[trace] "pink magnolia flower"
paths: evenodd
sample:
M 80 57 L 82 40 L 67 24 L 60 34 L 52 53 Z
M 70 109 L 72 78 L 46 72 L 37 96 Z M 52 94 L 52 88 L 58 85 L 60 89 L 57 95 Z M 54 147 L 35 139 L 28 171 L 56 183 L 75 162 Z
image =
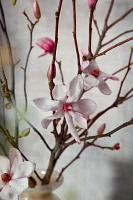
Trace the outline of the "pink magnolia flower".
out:
M 52 54 L 54 51 L 54 47 L 55 45 L 53 40 L 47 37 L 46 37 L 39 39 L 37 43 L 36 44 L 37 46 L 44 50 L 44 53 L 37 57 L 41 57 L 44 56 L 48 54 Z
M 38 2 L 36 1 L 38 0 L 34 0 L 33 7 L 34 16 L 36 19 L 40 19 L 41 15 L 41 14 Z
M 92 8 L 95 2 L 95 0 L 88 0 L 88 7 L 90 10 L 91 6 Z
M 110 95 L 111 93 L 111 91 L 109 87 L 105 81 L 104 82 L 104 78 L 111 78 L 109 79 L 117 81 L 120 80 L 116 77 L 112 75 L 110 75 L 106 73 L 101 71 L 98 66 L 96 61 L 95 60 L 91 60 L 89 63 L 89 64 L 83 71 L 83 73 L 87 75 L 87 77 L 85 77 L 84 84 L 85 85 L 84 89 L 86 89 L 86 90 L 92 87 L 98 87 L 101 92 L 106 95 Z
M 23 159 L 20 153 L 17 149 L 13 148 L 11 148 L 9 154 L 9 160 L 8 158 L 4 156 L 0 156 L 0 199 L 3 200 L 18 200 L 18 195 L 22 193 L 28 186 L 28 177 L 30 177 L 34 171 L 35 167 L 35 164 L 31 162 L 27 161 L 23 161 Z
M 80 143 L 80 140 L 76 130 L 75 125 L 77 125 L 82 128 L 87 129 L 87 121 L 86 117 L 93 113 L 96 109 L 96 105 L 92 100 L 88 99 L 80 99 L 81 96 L 83 92 L 83 80 L 81 75 L 77 75 L 70 83 L 68 92 L 65 85 L 56 85 L 52 92 L 54 100 L 50 100 L 45 98 L 39 98 L 34 100 L 35 105 L 41 109 L 45 111 L 57 111 L 52 115 L 48 117 L 47 117 L 41 122 L 43 127 L 47 128 L 51 121 L 58 118 L 65 117 L 66 121 L 68 125 L 68 129 L 69 131 L 78 143 Z

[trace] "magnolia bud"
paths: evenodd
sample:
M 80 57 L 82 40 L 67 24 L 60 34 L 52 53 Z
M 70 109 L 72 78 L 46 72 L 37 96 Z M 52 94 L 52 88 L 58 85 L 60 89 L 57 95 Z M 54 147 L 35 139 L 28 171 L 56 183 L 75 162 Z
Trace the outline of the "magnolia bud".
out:
M 14 6 L 16 4 L 17 0 L 12 0 L 12 5 Z
M 56 68 L 55 63 L 53 67 L 52 65 L 53 64 L 51 64 L 48 69 L 47 74 L 47 75 L 48 80 L 53 80 L 56 76 Z
M 98 135 L 102 135 L 106 127 L 106 124 L 105 123 L 103 124 L 98 128 L 97 133 Z
M 116 143 L 115 145 L 114 143 L 113 149 L 115 150 L 119 150 L 120 148 L 120 143 Z
M 89 9 L 93 8 L 94 4 L 95 4 L 95 0 L 88 0 L 88 7 Z
M 33 7 L 34 17 L 39 20 L 41 18 L 41 14 L 38 2 L 36 1 L 38 0 L 34 0 Z

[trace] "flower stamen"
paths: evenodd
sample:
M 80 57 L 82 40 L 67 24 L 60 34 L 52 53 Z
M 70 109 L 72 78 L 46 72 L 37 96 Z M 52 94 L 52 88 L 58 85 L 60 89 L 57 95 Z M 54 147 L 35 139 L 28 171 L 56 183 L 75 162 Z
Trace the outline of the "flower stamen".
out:
M 95 77 L 98 77 L 100 72 L 100 70 L 99 69 L 95 69 L 91 74 L 92 75 Z
M 73 107 L 69 104 L 64 104 L 63 106 L 63 110 L 67 112 L 71 110 L 72 108 Z
M 6 173 L 5 173 L 1 175 L 1 178 L 4 183 L 6 183 L 10 181 L 11 179 L 11 178 L 10 174 Z

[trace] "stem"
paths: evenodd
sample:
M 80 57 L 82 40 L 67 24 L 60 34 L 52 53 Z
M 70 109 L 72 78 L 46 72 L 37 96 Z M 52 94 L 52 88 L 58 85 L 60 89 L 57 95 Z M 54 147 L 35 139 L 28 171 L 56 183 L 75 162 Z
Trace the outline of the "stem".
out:
M 73 35 L 75 47 L 77 58 L 78 72 L 78 74 L 81 74 L 82 73 L 81 68 L 80 61 L 80 57 L 79 52 L 77 39 L 76 26 L 76 6 L 75 1 L 77 0 L 72 0 L 73 10 Z

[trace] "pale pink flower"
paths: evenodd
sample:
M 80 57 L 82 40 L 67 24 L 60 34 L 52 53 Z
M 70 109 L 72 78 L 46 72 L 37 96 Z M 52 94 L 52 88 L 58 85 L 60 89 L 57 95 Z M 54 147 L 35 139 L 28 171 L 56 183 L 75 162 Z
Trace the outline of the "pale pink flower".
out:
M 23 161 L 23 159 L 20 153 L 17 149 L 13 148 L 11 148 L 9 154 L 9 160 L 8 158 L 4 156 L 0 156 L 0 199 L 3 200 L 18 200 L 18 195 L 22 193 L 28 186 L 28 177 L 30 177 L 34 171 L 35 167 L 35 164 L 31 162 L 27 161 Z
M 41 15 L 41 14 L 38 2 L 36 1 L 38 0 L 34 0 L 33 7 L 34 16 L 36 19 L 40 19 Z
M 54 69 L 52 66 L 52 64 L 51 64 L 48 69 L 47 74 L 48 81 L 49 80 L 51 80 L 55 78 L 56 76 L 56 67 L 54 63 Z
M 88 0 L 88 7 L 89 9 L 92 8 L 95 2 L 95 0 Z
M 69 89 L 67 90 L 65 85 L 56 85 L 53 90 L 52 93 L 54 100 L 52 100 L 44 98 L 39 98 L 34 100 L 35 105 L 41 109 L 45 111 L 57 111 L 52 115 L 48 117 L 47 117 L 41 122 L 43 127 L 47 128 L 51 121 L 58 118 L 65 117 L 66 121 L 68 125 L 68 130 L 72 135 L 77 142 L 80 143 L 80 140 L 77 132 L 75 126 L 77 125 L 82 128 L 87 129 L 87 121 L 85 117 L 84 119 L 84 116 L 88 116 L 93 113 L 96 109 L 96 105 L 92 100 L 88 99 L 80 99 L 81 96 L 83 92 L 83 80 L 81 75 L 77 75 L 70 83 L 69 85 Z
M 112 80 L 118 81 L 119 79 L 116 77 L 112 75 L 110 75 L 106 73 L 101 71 L 98 66 L 96 61 L 95 60 L 91 60 L 89 63 L 89 64 L 83 71 L 83 73 L 87 75 L 87 77 L 85 77 L 84 82 L 84 89 L 86 89 L 86 90 L 92 87 L 98 87 L 101 92 L 106 95 L 110 95 L 112 93 L 109 87 L 105 81 L 104 82 L 104 78 L 108 78 Z
M 44 38 L 39 39 L 37 43 L 36 44 L 37 46 L 44 50 L 44 53 L 37 57 L 41 57 L 44 56 L 48 54 L 52 54 L 54 51 L 54 49 L 55 45 L 53 40 L 47 37 L 42 37 Z

